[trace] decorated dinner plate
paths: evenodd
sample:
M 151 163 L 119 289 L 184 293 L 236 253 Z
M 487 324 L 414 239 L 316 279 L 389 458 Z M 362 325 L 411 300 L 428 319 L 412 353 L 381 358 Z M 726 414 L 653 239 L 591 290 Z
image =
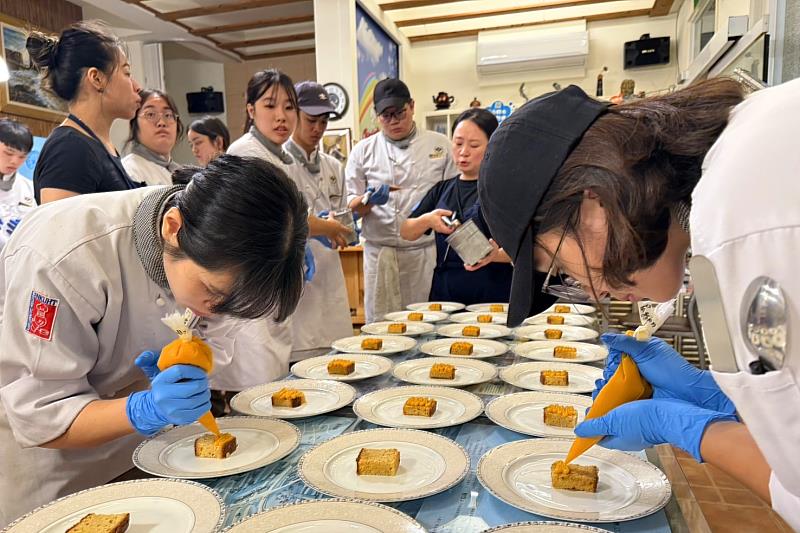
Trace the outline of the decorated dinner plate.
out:
M 453 324 L 446 324 L 438 327 L 436 333 L 441 336 L 448 337 L 463 337 L 463 328 L 469 326 L 475 326 L 480 328 L 480 335 L 472 338 L 491 339 L 505 337 L 511 335 L 512 330 L 504 325 L 491 323 L 455 323 Z
M 541 521 L 531 522 L 521 522 L 503 525 L 484 530 L 480 533 L 578 533 L 580 532 L 609 533 L 606 530 L 583 524 L 565 522 Z
M 437 301 L 423 302 L 410 304 L 405 308 L 411 311 L 431 311 L 430 306 L 433 304 L 440 304 L 442 312 L 449 313 L 465 309 L 465 305 L 457 302 Z
M 495 306 L 503 306 L 503 312 L 507 314 L 509 305 L 508 303 L 498 303 L 486 303 L 472 304 L 466 307 L 466 311 L 477 312 L 487 312 Z
M 663 508 L 670 499 L 671 487 L 665 475 L 658 468 L 634 455 L 597 446 L 591 448 L 576 460 L 575 464 L 586 466 L 597 466 L 599 470 L 598 488 L 596 493 L 555 489 L 551 485 L 550 464 L 565 458 L 571 444 L 571 440 L 555 439 L 527 439 L 504 444 L 490 450 L 480 459 L 477 469 L 477 476 L 481 484 L 496 497 L 514 507 L 549 518 L 577 521 L 606 523 L 632 520 L 649 515 Z
M 387 427 L 425 429 L 441 428 L 463 424 L 479 416 L 483 411 L 483 402 L 477 395 L 460 389 L 434 386 L 398 386 L 371 392 L 359 398 L 353 405 L 354 413 L 368 422 Z M 402 410 L 405 403 L 410 397 L 425 397 L 436 401 L 436 408 L 432 416 L 405 415 Z
M 311 358 L 300 361 L 294 364 L 291 369 L 292 373 L 299 378 L 318 379 L 340 381 L 357 381 L 381 375 L 391 370 L 392 366 L 391 360 L 382 356 L 367 354 L 339 354 Z M 332 374 L 328 372 L 328 363 L 335 359 L 346 359 L 355 362 L 354 371 L 350 374 Z
M 577 423 L 584 421 L 586 409 L 591 406 L 592 401 L 590 397 L 564 393 L 555 393 L 536 391 L 527 391 L 497 397 L 486 406 L 486 416 L 498 425 L 510 430 L 527 435 L 542 437 L 554 437 L 571 438 L 575 437 L 573 429 L 546 425 L 543 420 L 543 411 L 546 406 L 553 404 L 576 407 L 577 415 Z
M 551 325 L 546 324 L 542 325 L 529 325 L 520 327 L 515 330 L 515 335 L 520 338 L 532 340 L 553 340 L 545 338 L 545 330 L 557 330 L 562 332 L 561 338 L 556 340 L 573 341 L 583 341 L 597 338 L 599 334 L 596 330 L 579 326 L 559 325 Z
M 431 311 L 409 311 L 398 311 L 387 313 L 383 318 L 387 321 L 399 321 L 420 322 L 418 321 L 409 320 L 409 313 L 422 313 L 423 317 L 422 322 L 429 322 L 427 323 L 438 322 L 446 319 L 450 316 L 447 312 Z
M 429 341 L 420 346 L 420 351 L 425 354 L 442 357 L 456 357 L 477 359 L 486 358 L 502 355 L 508 351 L 508 346 L 504 343 L 494 340 L 474 338 L 448 338 Z M 454 342 L 469 342 L 473 347 L 473 353 L 470 355 L 454 355 L 450 353 L 451 347 Z
M 569 306 L 570 308 L 569 313 L 580 314 L 590 314 L 596 312 L 596 308 L 590 305 L 584 304 L 572 304 L 561 303 L 557 304 L 554 304 L 541 314 L 553 314 L 557 313 L 556 306 Z
M 558 317 L 564 320 L 564 325 L 577 326 L 592 327 L 596 321 L 595 317 L 589 315 L 573 314 L 575 313 L 567 314 L 544 313 L 527 318 L 523 321 L 524 325 L 544 325 L 548 324 L 548 317 Z
M 198 423 L 182 426 L 177 426 L 161 432 L 140 444 L 133 452 L 133 464 L 140 469 L 156 476 L 189 479 L 200 479 L 226 476 L 245 472 L 268 465 L 288 455 L 299 445 L 300 433 L 297 427 L 285 421 L 245 416 L 230 416 L 217 419 L 220 430 L 235 435 L 237 442 L 237 449 L 229 457 L 222 459 L 199 458 L 194 455 L 194 443 L 197 438 L 209 432 Z
M 363 336 L 355 336 L 338 339 L 332 343 L 332 348 L 341 352 L 350 353 L 365 353 L 383 355 L 398 353 L 409 350 L 415 347 L 417 343 L 413 338 L 399 335 L 365 335 Z M 369 338 L 374 338 L 381 339 L 382 343 L 382 348 L 375 350 L 371 350 L 362 348 L 362 341 Z
M 471 324 L 476 323 L 480 325 L 485 324 L 479 322 L 478 317 L 480 315 L 492 315 L 492 324 L 498 324 L 505 325 L 507 322 L 507 313 L 487 312 L 462 312 L 453 314 L 449 317 L 451 322 L 460 323 L 464 324 L 465 323 Z
M 308 417 L 330 412 L 350 404 L 356 398 L 356 390 L 348 384 L 329 380 L 297 379 L 273 382 L 253 387 L 237 394 L 231 399 L 231 407 L 238 412 L 249 415 L 287 419 Z M 302 391 L 306 401 L 296 408 L 288 407 L 277 407 L 272 405 L 272 394 L 285 387 Z
M 225 530 L 225 533 L 334 533 L 338 532 L 357 533 L 374 533 L 383 531 L 397 533 L 425 533 L 425 529 L 417 522 L 407 515 L 391 507 L 376 503 L 345 499 L 318 500 L 304 501 L 281 506 L 250 516 Z
M 63 533 L 79 522 L 87 513 L 112 514 L 129 513 L 129 532 L 146 531 L 154 533 L 213 533 L 222 525 L 225 509 L 223 501 L 215 491 L 199 483 L 177 479 L 163 479 L 155 478 L 112 483 L 81 491 L 61 498 L 36 509 L 13 522 L 1 531 L 9 533 Z
M 449 358 L 432 357 L 408 360 L 398 364 L 393 369 L 393 376 L 399 380 L 419 385 L 431 385 L 461 387 L 482 383 L 493 380 L 498 374 L 497 366 L 484 361 L 455 357 Z M 450 380 L 430 377 L 430 370 L 433 364 L 444 363 L 453 365 L 455 369 L 454 379 Z
M 343 434 L 316 446 L 303 455 L 298 464 L 298 473 L 304 483 L 314 490 L 330 496 L 356 498 L 362 500 L 382 502 L 395 502 L 419 499 L 447 490 L 462 481 L 469 471 L 470 460 L 466 450 L 454 441 L 431 432 L 408 429 L 379 428 Z M 360 475 L 356 474 L 356 458 L 362 448 L 375 449 L 397 449 L 400 454 L 400 464 L 396 476 Z
M 601 361 L 606 358 L 608 351 L 605 346 L 585 343 L 555 340 L 549 340 L 545 341 L 532 341 L 516 344 L 513 348 L 514 353 L 522 357 L 534 360 L 579 363 L 586 363 L 590 362 Z M 553 353 L 556 346 L 572 347 L 576 348 L 576 358 L 572 359 L 558 358 L 554 357 Z
M 406 332 L 402 333 L 388 333 L 388 325 L 398 322 L 396 321 L 382 321 L 366 324 L 361 327 L 361 332 L 370 335 L 402 335 L 412 337 L 432 333 L 434 330 L 434 324 L 427 322 L 422 322 L 400 321 L 406 324 Z
M 554 362 L 524 362 L 505 367 L 499 373 L 501 379 L 510 384 L 524 389 L 551 392 L 584 393 L 592 392 L 595 387 L 595 380 L 603 378 L 603 370 L 593 366 L 570 363 Z M 568 371 L 568 382 L 566 386 L 543 385 L 540 381 L 540 373 L 545 370 Z

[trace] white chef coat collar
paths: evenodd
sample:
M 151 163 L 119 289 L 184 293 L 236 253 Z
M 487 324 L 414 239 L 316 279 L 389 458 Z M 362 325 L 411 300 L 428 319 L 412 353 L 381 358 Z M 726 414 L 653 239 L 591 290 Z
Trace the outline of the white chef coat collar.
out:
M 177 193 L 184 189 L 186 185 L 178 185 L 170 187 L 158 187 L 151 193 L 144 197 L 134 216 L 134 242 L 138 256 L 149 278 L 165 290 L 170 290 L 163 264 L 163 249 L 160 232 L 161 222 L 168 201 Z
M 315 175 L 320 173 L 320 157 L 318 149 L 316 149 L 312 152 L 310 157 L 307 156 L 305 150 L 296 143 L 290 138 L 284 145 L 286 149 L 295 159 L 299 163 L 312 174 Z
M 10 191 L 13 187 L 17 173 L 16 171 L 8 175 L 3 175 L 0 181 L 0 190 L 5 192 Z
M 412 141 L 417 135 L 417 129 L 415 121 L 412 125 L 411 133 L 405 137 L 401 139 L 397 140 L 392 139 L 387 136 L 383 133 L 382 134 L 387 142 L 401 149 L 407 149 L 410 145 Z
M 279 145 L 270 140 L 253 125 L 250 128 L 249 133 L 255 138 L 270 152 L 281 160 L 283 164 L 289 165 L 293 163 L 292 157 Z
M 171 173 L 182 167 L 177 163 L 171 158 L 167 159 L 148 148 L 142 144 L 135 141 L 132 144 L 131 153 L 135 154 L 153 163 L 166 169 Z

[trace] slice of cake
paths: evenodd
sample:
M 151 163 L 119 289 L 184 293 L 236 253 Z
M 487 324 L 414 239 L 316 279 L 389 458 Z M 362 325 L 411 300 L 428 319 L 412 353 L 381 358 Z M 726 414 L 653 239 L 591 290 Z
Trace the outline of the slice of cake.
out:
M 285 387 L 272 394 L 271 400 L 274 407 L 288 407 L 295 408 L 305 403 L 305 397 L 302 391 Z
M 450 349 L 450 355 L 456 355 L 465 356 L 472 355 L 473 351 L 473 344 L 469 342 L 458 341 L 451 344 Z
M 437 403 L 434 399 L 423 397 L 410 397 L 405 401 L 403 408 L 403 415 L 432 417 L 435 412 Z
M 504 305 L 500 304 L 490 304 L 489 307 L 489 312 L 496 312 L 501 313 L 505 311 Z
M 357 475 L 370 475 L 393 476 L 397 473 L 400 462 L 400 452 L 396 449 L 375 449 L 361 448 L 356 459 Z
M 83 517 L 80 521 L 68 529 L 65 533 L 123 533 L 128 529 L 130 513 L 114 514 L 100 514 L 90 513 Z
M 364 338 L 361 342 L 361 349 L 366 350 L 380 350 L 383 344 L 383 340 L 379 338 Z
M 479 326 L 464 326 L 462 330 L 462 335 L 466 337 L 479 337 L 481 330 Z
M 557 313 L 571 313 L 571 307 L 568 305 L 555 305 L 554 308 L 554 312 Z
M 395 323 L 390 323 L 387 328 L 388 333 L 395 334 L 401 334 L 407 332 L 407 324 L 400 322 Z
M 456 368 L 454 365 L 443 363 L 436 363 L 431 366 L 429 377 L 431 378 L 440 379 L 444 379 L 453 380 L 455 376 L 455 372 Z
M 352 374 L 355 370 L 355 362 L 351 360 L 345 359 L 333 359 L 327 364 L 327 369 L 329 374 L 341 375 L 347 375 Z
M 552 404 L 545 407 L 543 413 L 543 420 L 546 425 L 565 428 L 574 428 L 577 424 L 577 411 L 575 407 L 555 404 Z
M 480 323 L 492 323 L 493 319 L 492 315 L 482 314 L 481 315 L 477 315 L 477 322 Z
M 553 355 L 555 358 L 568 359 L 577 359 L 577 347 L 559 346 L 555 346 L 553 351 Z
M 544 331 L 544 335 L 546 339 L 553 339 L 551 340 L 561 339 L 563 333 L 561 330 L 557 329 L 545 329 Z
M 551 465 L 551 481 L 553 488 L 558 489 L 592 492 L 597 492 L 597 488 L 599 471 L 597 466 L 583 466 L 572 464 L 568 465 L 561 461 L 557 461 Z
M 221 433 L 219 437 L 211 433 L 200 436 L 195 440 L 194 447 L 195 456 L 205 458 L 224 459 L 231 455 L 237 448 L 237 442 L 235 437 L 228 433 Z
M 552 325 L 562 325 L 565 323 L 565 319 L 563 316 L 553 315 L 548 315 L 547 318 L 547 324 Z
M 424 314 L 419 312 L 411 312 L 413 313 L 409 313 L 407 319 L 410 321 L 423 321 L 424 317 Z
M 540 384 L 551 386 L 569 386 L 569 375 L 567 370 L 542 370 L 540 373 Z
M 428 310 L 433 311 L 441 311 L 442 309 L 442 304 L 438 303 L 432 303 L 428 305 Z

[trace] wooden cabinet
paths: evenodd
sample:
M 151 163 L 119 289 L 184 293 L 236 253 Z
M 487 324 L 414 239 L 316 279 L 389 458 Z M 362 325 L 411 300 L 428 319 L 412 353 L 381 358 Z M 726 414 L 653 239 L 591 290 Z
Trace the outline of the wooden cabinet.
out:
M 358 327 L 364 324 L 365 320 L 364 309 L 364 286 L 363 263 L 363 249 L 359 246 L 350 246 L 339 251 L 343 269 L 349 304 L 352 322 L 354 327 Z

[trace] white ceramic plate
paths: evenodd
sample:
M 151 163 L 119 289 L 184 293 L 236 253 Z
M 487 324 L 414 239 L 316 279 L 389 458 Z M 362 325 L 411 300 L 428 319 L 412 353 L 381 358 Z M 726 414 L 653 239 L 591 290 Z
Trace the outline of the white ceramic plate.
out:
M 146 531 L 153 533 L 210 533 L 218 530 L 224 519 L 225 507 L 219 495 L 208 487 L 195 482 L 176 479 L 143 479 L 109 484 L 81 491 L 64 497 L 38 508 L 13 522 L 3 531 L 10 533 L 63 533 L 81 520 L 88 513 L 107 514 L 130 513 L 128 532 Z
M 287 419 L 309 417 L 333 411 L 349 404 L 355 399 L 356 391 L 353 387 L 345 383 L 327 380 L 299 379 L 273 382 L 247 389 L 235 395 L 231 401 L 231 407 L 238 412 L 250 415 Z M 297 408 L 285 407 L 273 407 L 271 401 L 271 395 L 284 387 L 296 389 L 304 393 L 306 402 Z
M 576 363 L 583 363 L 601 361 L 606 358 L 608 351 L 605 346 L 585 343 L 555 340 L 549 340 L 545 341 L 533 341 L 516 344 L 513 348 L 514 353 L 525 358 L 541 361 L 548 361 Z M 556 346 L 576 347 L 578 356 L 574 359 L 570 359 L 554 358 L 553 351 Z
M 498 425 L 510 430 L 527 435 L 542 437 L 552 437 L 575 438 L 573 428 L 564 428 L 545 425 L 543 419 L 543 413 L 545 406 L 553 404 L 575 406 L 577 413 L 577 423 L 584 421 L 586 409 L 591 406 L 593 400 L 589 397 L 571 394 L 528 391 L 501 396 L 494 399 L 485 407 L 486 416 Z
M 657 467 L 630 454 L 594 446 L 576 460 L 576 464 L 597 466 L 599 470 L 598 491 L 593 493 L 552 489 L 549 468 L 554 461 L 563 460 L 571 444 L 571 440 L 551 439 L 528 439 L 504 444 L 490 450 L 480 459 L 477 469 L 477 476 L 482 485 L 494 495 L 508 504 L 528 512 L 556 519 L 605 523 L 632 520 L 646 516 L 660 510 L 670 500 L 671 488 L 666 476 Z
M 225 533 L 346 533 L 379 533 L 386 530 L 395 533 L 425 533 L 425 529 L 417 522 L 410 517 L 395 509 L 378 503 L 343 499 L 303 501 L 278 507 L 253 515 L 225 530 Z
M 477 317 L 480 315 L 492 315 L 492 323 L 504 325 L 507 323 L 507 313 L 474 312 L 463 312 L 450 315 L 450 321 L 457 323 L 476 323 L 482 326 L 482 323 L 479 323 Z
M 457 302 L 437 301 L 433 302 L 423 302 L 411 304 L 405 308 L 412 311 L 430 311 L 429 306 L 432 304 L 440 304 L 442 308 L 441 311 L 445 313 L 449 313 L 465 309 L 465 305 Z
M 398 364 L 393 369 L 393 376 L 399 380 L 419 385 L 431 385 L 460 387 L 478 384 L 493 380 L 498 375 L 498 368 L 493 364 L 475 359 L 452 357 L 454 358 L 442 358 L 434 357 L 408 360 Z M 456 367 L 454 380 L 431 378 L 429 375 L 431 367 L 437 363 L 447 363 Z
M 592 327 L 596 321 L 595 317 L 587 315 L 575 314 L 563 314 L 547 313 L 537 315 L 527 318 L 523 322 L 524 325 L 546 325 L 549 316 L 557 316 L 564 319 L 564 325 L 577 326 Z
M 592 366 L 571 363 L 549 362 L 524 362 L 505 367 L 500 372 L 500 378 L 507 383 L 524 389 L 551 392 L 584 393 L 592 392 L 595 387 L 595 381 L 603 377 L 603 370 Z M 541 385 L 540 380 L 540 373 L 544 370 L 566 370 L 568 374 L 568 386 Z
M 566 522 L 558 522 L 548 521 L 546 522 L 521 522 L 499 526 L 484 530 L 481 533 L 577 533 L 580 531 L 598 533 L 608 533 L 607 530 L 601 529 L 583 524 L 579 524 Z
M 503 303 L 497 302 L 495 303 L 487 303 L 473 304 L 466 307 L 466 311 L 477 312 L 488 312 L 492 305 L 503 305 L 503 312 L 507 313 L 508 311 L 509 303 Z
M 596 312 L 596 308 L 590 305 L 582 304 L 555 304 L 543 312 L 542 314 L 555 314 L 556 305 L 569 305 L 571 310 L 570 309 L 570 313 L 581 314 L 590 314 Z
M 518 338 L 533 340 L 548 340 L 545 335 L 545 330 L 552 329 L 558 330 L 562 332 L 562 338 L 557 340 L 572 341 L 583 341 L 597 338 L 599 334 L 596 330 L 584 327 L 564 325 L 546 325 L 529 325 L 520 327 L 515 330 L 515 334 Z
M 449 324 L 440 326 L 436 331 L 438 335 L 446 337 L 463 337 L 462 331 L 465 326 L 476 326 L 480 328 L 480 335 L 472 338 L 492 339 L 504 337 L 511 335 L 512 330 L 504 325 L 496 324 L 461 323 Z
M 332 343 L 332 348 L 341 352 L 350 353 L 365 353 L 383 355 L 398 353 L 412 349 L 416 346 L 416 341 L 412 338 L 399 335 L 368 335 L 366 336 L 354 336 L 336 340 Z M 379 338 L 383 341 L 381 350 L 366 350 L 361 347 L 361 342 L 366 338 Z
M 371 392 L 359 398 L 352 407 L 355 414 L 367 421 L 382 426 L 400 428 L 429 429 L 447 427 L 463 424 L 479 416 L 483 411 L 483 402 L 477 395 L 455 388 L 432 386 L 398 386 Z M 403 406 L 407 399 L 414 396 L 434 399 L 437 403 L 436 409 L 432 417 L 403 415 Z
M 237 450 L 226 459 L 197 458 L 194 454 L 194 441 L 201 435 L 209 432 L 197 423 L 184 426 L 177 426 L 162 432 L 143 442 L 133 452 L 133 464 L 144 471 L 157 476 L 190 479 L 201 479 L 226 476 L 249 471 L 272 463 L 288 455 L 299 445 L 300 433 L 297 427 L 292 424 L 280 420 L 243 416 L 230 416 L 217 419 L 220 430 L 234 435 L 237 440 Z
M 420 351 L 425 354 L 442 357 L 454 357 L 478 359 L 492 357 L 502 355 L 508 351 L 508 345 L 501 342 L 492 340 L 475 338 L 448 338 L 429 341 L 420 346 Z M 461 356 L 450 354 L 450 347 L 455 342 L 470 342 L 473 346 L 473 351 L 472 355 L 466 356 Z
M 388 325 L 399 321 L 390 321 L 375 322 L 361 326 L 361 332 L 370 335 L 394 335 L 417 336 L 432 333 L 434 330 L 434 326 L 432 323 L 424 322 L 412 322 L 403 320 L 399 322 L 405 323 L 407 327 L 406 332 L 400 334 L 388 332 Z
M 423 318 L 422 322 L 427 322 L 429 323 L 442 321 L 448 318 L 449 314 L 444 312 L 430 311 L 417 311 L 423 313 Z M 383 316 L 384 320 L 389 321 L 408 321 L 408 315 L 413 311 L 394 311 Z M 420 321 L 412 321 L 416 323 Z
M 298 464 L 298 473 L 305 484 L 317 491 L 331 496 L 356 498 L 362 500 L 382 502 L 393 502 L 419 499 L 447 490 L 462 481 L 469 471 L 469 456 L 462 446 L 451 440 L 431 432 L 407 429 L 395 429 L 381 428 L 348 433 L 331 439 L 315 447 L 302 456 Z M 356 475 L 356 458 L 361 448 L 380 449 L 394 448 L 400 451 L 400 464 L 398 472 L 395 476 Z
M 292 366 L 291 370 L 294 375 L 301 378 L 341 381 L 357 381 L 381 375 L 391 370 L 392 366 L 391 360 L 382 356 L 367 354 L 340 354 L 338 355 L 314 357 L 297 362 Z M 355 361 L 355 371 L 349 375 L 330 374 L 327 369 L 328 363 L 335 359 L 345 359 Z

